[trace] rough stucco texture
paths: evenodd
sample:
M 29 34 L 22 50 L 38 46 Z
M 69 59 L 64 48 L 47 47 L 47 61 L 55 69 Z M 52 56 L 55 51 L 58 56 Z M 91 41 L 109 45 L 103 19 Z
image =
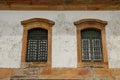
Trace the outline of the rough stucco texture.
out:
M 76 32 L 76 28 L 73 23 L 74 21 L 86 18 L 92 18 L 99 19 L 103 20 L 108 21 L 108 25 L 106 27 L 107 48 L 109 65 L 110 68 L 120 68 L 120 44 L 120 11 L 0 11 L 0 67 L 9 68 L 16 68 L 20 67 L 21 57 L 22 45 L 23 27 L 20 23 L 20 21 L 32 18 L 44 18 L 49 19 L 55 21 L 55 25 L 53 26 L 52 33 L 52 67 L 69 67 L 76 68 L 77 66 L 77 49 Z

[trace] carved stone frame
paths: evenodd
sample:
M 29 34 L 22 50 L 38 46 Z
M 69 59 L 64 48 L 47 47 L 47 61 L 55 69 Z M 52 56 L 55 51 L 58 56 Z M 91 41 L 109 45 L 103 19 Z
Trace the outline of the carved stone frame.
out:
M 74 22 L 74 25 L 76 25 L 77 31 L 77 59 L 78 57 L 77 62 L 78 63 L 77 66 L 80 67 L 86 67 L 101 68 L 108 68 L 108 60 L 106 46 L 106 36 L 105 29 L 105 25 L 107 25 L 107 22 L 105 21 L 100 20 L 96 19 L 84 19 Z M 85 29 L 89 29 L 90 28 L 97 29 L 101 31 L 102 45 L 103 60 L 102 62 L 82 62 L 82 58 L 81 43 L 81 31 Z
M 43 66 L 47 67 L 51 67 L 51 54 L 52 48 L 51 50 L 52 46 L 52 25 L 54 25 L 54 22 L 50 20 L 41 18 L 33 18 L 31 19 L 26 20 L 22 21 L 21 20 L 21 24 L 25 27 L 23 27 L 23 38 L 22 49 L 22 53 L 21 64 L 24 63 L 28 64 L 30 67 L 41 66 L 39 67 Z M 28 30 L 33 29 L 34 28 L 42 28 L 48 30 L 48 58 L 47 62 L 26 62 L 26 56 L 27 46 L 27 42 Z

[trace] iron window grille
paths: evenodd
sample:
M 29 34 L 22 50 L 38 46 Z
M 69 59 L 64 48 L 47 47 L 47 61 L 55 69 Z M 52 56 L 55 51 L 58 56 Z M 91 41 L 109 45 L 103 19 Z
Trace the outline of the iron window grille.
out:
M 29 62 L 47 62 L 48 52 L 48 31 L 44 29 L 38 28 L 34 28 L 36 29 L 32 29 L 28 31 L 27 46 L 27 52 L 26 61 Z

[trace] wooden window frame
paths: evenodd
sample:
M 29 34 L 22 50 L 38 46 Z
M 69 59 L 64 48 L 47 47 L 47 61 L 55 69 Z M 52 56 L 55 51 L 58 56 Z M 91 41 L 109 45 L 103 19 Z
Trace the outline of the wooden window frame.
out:
M 108 59 L 106 45 L 106 38 L 105 25 L 107 25 L 107 23 L 108 22 L 97 19 L 81 19 L 83 20 L 76 21 L 75 20 L 74 25 L 76 25 L 77 35 L 77 64 L 78 62 L 77 67 L 86 67 L 101 68 L 108 68 Z M 101 62 L 82 62 L 82 52 L 81 49 L 82 51 L 81 46 L 82 46 L 81 43 L 81 31 L 87 29 L 92 29 L 90 28 L 95 29 L 97 29 L 101 31 L 101 35 L 102 47 L 103 61 Z
M 25 63 L 29 65 L 30 67 L 34 66 L 32 67 L 37 66 L 41 67 L 39 66 L 51 67 L 51 57 L 52 53 L 51 55 L 52 49 L 52 27 L 55 23 L 52 21 L 47 19 L 39 18 L 31 18 L 33 19 L 29 19 L 27 20 L 21 21 L 21 23 L 23 26 L 23 37 L 22 50 L 22 54 L 21 63 Z M 47 62 L 26 62 L 26 58 L 27 48 L 27 43 L 28 31 L 34 28 L 41 28 L 47 30 L 48 30 L 48 55 Z

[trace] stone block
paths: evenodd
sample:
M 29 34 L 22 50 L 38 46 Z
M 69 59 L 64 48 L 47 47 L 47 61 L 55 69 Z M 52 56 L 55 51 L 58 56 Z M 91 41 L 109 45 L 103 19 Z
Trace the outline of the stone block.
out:
M 20 68 L 28 68 L 29 66 L 30 65 L 26 62 L 22 62 Z
M 90 70 L 93 71 L 91 72 L 97 76 L 112 76 L 112 71 L 110 69 L 104 68 L 94 68 Z
M 0 68 L 0 80 L 8 80 L 10 78 L 12 71 L 12 69 L 6 68 Z
M 114 76 L 120 77 L 120 69 L 114 68 L 116 69 L 111 69 L 113 77 Z

